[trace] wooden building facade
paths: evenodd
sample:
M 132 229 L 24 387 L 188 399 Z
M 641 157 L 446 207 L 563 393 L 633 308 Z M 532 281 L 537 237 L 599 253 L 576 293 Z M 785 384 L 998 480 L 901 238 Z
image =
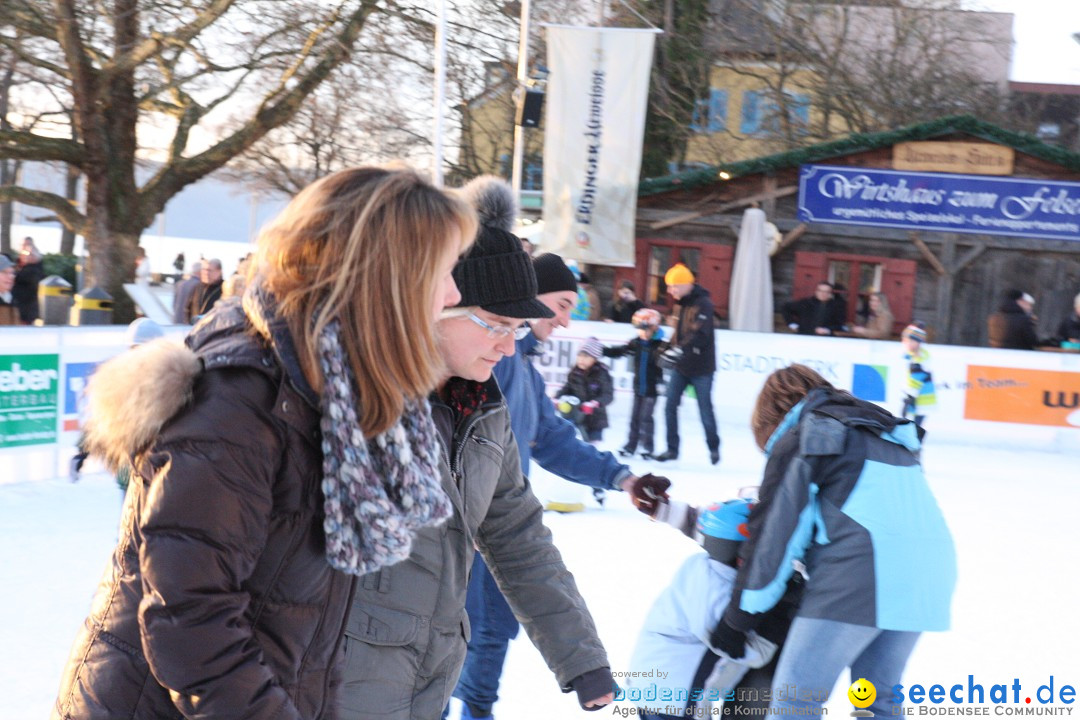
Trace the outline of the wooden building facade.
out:
M 861 135 L 727 166 L 698 169 L 642 182 L 639 195 L 635 267 L 626 268 L 589 267 L 595 283 L 607 297 L 621 279 L 633 280 L 642 299 L 660 310 L 671 308 L 662 275 L 677 260 L 690 266 L 716 302 L 718 327 L 726 327 L 732 265 L 743 209 L 757 203 L 783 236 L 772 260 L 774 307 L 809 295 L 822 279 L 844 286 L 851 324 L 870 289 L 886 292 L 896 318 L 895 333 L 912 320 L 925 321 L 933 342 L 974 346 L 987 345 L 986 321 L 1009 287 L 1025 291 L 1035 296 L 1039 337 L 1051 337 L 1059 322 L 1070 313 L 1074 297 L 1080 290 L 1080 233 L 1070 240 L 929 231 L 800 221 L 797 215 L 800 166 L 811 164 L 877 169 L 894 169 L 894 146 L 909 142 L 972 143 L 1008 149 L 1011 177 L 1080 182 L 1080 156 L 963 115 L 876 134 Z M 1080 222 L 1080 211 L 1070 219 Z

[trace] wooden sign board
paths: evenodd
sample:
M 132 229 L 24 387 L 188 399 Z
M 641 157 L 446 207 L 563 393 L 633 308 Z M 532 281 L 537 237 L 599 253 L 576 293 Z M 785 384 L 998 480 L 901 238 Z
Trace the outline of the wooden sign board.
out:
M 1012 148 L 988 143 L 948 142 L 904 142 L 893 145 L 893 169 L 926 172 L 937 172 L 963 174 L 1002 175 L 1009 175 L 1013 173 L 1015 152 Z

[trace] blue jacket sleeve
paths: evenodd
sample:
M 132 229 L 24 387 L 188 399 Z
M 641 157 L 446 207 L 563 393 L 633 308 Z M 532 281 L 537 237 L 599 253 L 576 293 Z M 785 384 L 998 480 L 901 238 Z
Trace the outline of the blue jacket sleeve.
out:
M 620 490 L 619 483 L 632 473 L 627 466 L 620 464 L 612 453 L 599 451 L 593 446 L 580 439 L 573 424 L 555 414 L 554 405 L 547 399 L 543 378 L 537 370 L 529 365 L 534 392 L 539 401 L 539 425 L 532 449 L 532 459 L 546 470 L 565 479 L 595 488 Z

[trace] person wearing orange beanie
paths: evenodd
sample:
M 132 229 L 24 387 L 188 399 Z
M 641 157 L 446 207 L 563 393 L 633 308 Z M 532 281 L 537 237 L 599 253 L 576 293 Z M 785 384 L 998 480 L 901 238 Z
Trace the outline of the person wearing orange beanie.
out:
M 674 300 L 678 316 L 675 334 L 670 347 L 662 356 L 670 370 L 665 411 L 667 431 L 667 450 L 654 458 L 659 461 L 675 460 L 679 457 L 678 407 L 687 385 L 694 387 L 711 463 L 716 465 L 720 459 L 720 439 L 712 403 L 712 384 L 716 367 L 713 320 L 714 308 L 708 291 L 696 282 L 693 272 L 685 264 L 677 263 L 666 272 L 664 277 L 668 292 Z

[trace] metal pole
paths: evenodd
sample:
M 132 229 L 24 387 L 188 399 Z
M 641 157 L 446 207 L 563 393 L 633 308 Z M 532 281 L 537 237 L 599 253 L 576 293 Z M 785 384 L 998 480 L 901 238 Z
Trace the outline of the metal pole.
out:
M 527 78 L 528 60 L 528 50 L 531 0 L 522 0 L 521 6 L 518 65 L 517 74 L 517 85 L 515 89 L 515 96 L 524 90 Z M 523 167 L 523 159 L 525 139 L 524 128 L 515 123 L 514 134 L 514 141 L 511 183 L 515 199 L 520 203 Z
M 443 168 L 444 109 L 446 90 L 446 0 L 438 0 L 438 7 L 435 43 L 435 78 L 434 101 L 434 131 L 432 179 L 434 184 L 440 187 L 444 185 Z

